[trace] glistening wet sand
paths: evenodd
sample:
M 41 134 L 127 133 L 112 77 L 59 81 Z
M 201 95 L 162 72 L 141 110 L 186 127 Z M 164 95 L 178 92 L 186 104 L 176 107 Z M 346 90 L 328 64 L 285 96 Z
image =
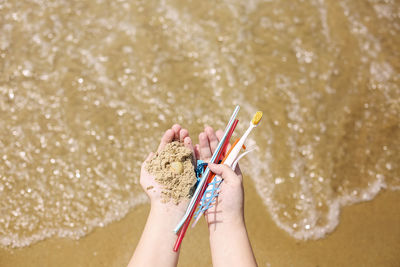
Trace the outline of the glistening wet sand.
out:
M 264 111 L 264 119 L 248 141 L 259 147 L 240 163 L 247 176 L 247 219 L 260 265 L 280 266 L 281 262 L 292 261 L 293 265 L 365 265 L 360 263 L 383 266 L 397 265 L 399 212 L 400 166 L 400 5 L 397 1 L 309 0 L 275 1 L 253 0 L 192 1 L 180 0 L 160 1 L 24 0 L 0 0 L 0 239 L 2 265 L 80 265 L 124 265 L 131 254 L 143 225 L 145 198 L 138 182 L 140 165 L 145 155 L 154 150 L 163 132 L 176 122 L 188 129 L 194 140 L 206 124 L 223 129 L 235 104 L 241 105 L 236 136 L 242 135 L 256 109 Z M 196 229 L 189 232 L 184 244 L 183 263 L 193 256 L 207 261 L 207 243 L 203 232 Z M 52 264 L 49 257 L 61 262 Z
M 334 232 L 323 239 L 316 241 L 297 241 L 278 228 L 264 208 L 259 207 L 263 203 L 255 192 L 251 182 L 247 181 L 245 185 L 246 193 L 246 216 L 249 233 L 258 262 L 259 266 L 296 266 L 300 267 L 319 266 L 372 266 L 400 266 L 400 209 L 400 194 L 388 191 L 380 193 L 375 200 L 345 207 L 341 215 L 341 223 Z M 9 267 L 19 266 L 24 267 L 48 266 L 67 267 L 109 266 L 113 267 L 126 266 L 139 239 L 149 207 L 148 205 L 142 205 L 135 208 L 122 220 L 111 224 L 103 228 L 98 228 L 92 233 L 76 241 L 65 239 L 51 238 L 22 249 L 0 249 L 0 266 Z M 185 238 L 181 252 L 179 266 L 211 266 L 211 261 L 205 223 L 200 223 L 194 230 L 190 230 Z

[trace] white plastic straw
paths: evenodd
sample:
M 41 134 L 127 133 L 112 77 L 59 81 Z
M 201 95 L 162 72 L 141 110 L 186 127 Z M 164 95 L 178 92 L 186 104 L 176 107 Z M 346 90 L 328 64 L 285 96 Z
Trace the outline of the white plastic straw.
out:
M 175 228 L 173 232 L 177 233 L 181 227 L 182 227 L 186 220 L 189 216 L 193 208 L 200 193 L 201 189 L 204 184 L 205 183 L 210 171 L 208 167 L 207 167 L 201 178 L 193 196 L 184 215 L 181 220 Z M 231 117 L 227 126 L 226 126 L 223 138 L 221 139 L 210 161 L 210 162 L 214 163 L 218 154 L 221 149 L 226 138 L 229 132 L 229 130 L 234 122 L 240 109 L 240 105 L 237 105 Z

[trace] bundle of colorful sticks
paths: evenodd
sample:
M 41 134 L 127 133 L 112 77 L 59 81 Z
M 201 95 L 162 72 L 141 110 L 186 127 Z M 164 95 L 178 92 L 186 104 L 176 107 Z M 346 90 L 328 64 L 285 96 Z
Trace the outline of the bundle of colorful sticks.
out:
M 215 199 L 218 195 L 218 188 L 222 182 L 222 178 L 212 173 L 207 167 L 201 176 L 196 189 L 183 217 L 174 230 L 174 231 L 178 236 L 173 250 L 177 253 L 192 218 L 198 206 L 200 206 L 196 214 L 196 219 L 192 226 L 194 226 L 205 211 L 212 206 L 215 201 Z M 253 128 L 254 129 L 258 125 L 262 117 L 262 112 L 258 111 L 253 117 L 247 130 L 240 139 L 233 144 L 230 150 L 226 153 L 224 159 L 222 156 L 226 150 L 230 141 L 230 139 L 238 123 L 237 117 L 240 107 L 237 105 L 225 129 L 224 134 L 219 143 L 210 161 L 217 164 L 220 163 L 226 164 L 234 170 L 238 162 L 243 156 L 252 151 L 251 149 L 239 155 L 244 143 Z

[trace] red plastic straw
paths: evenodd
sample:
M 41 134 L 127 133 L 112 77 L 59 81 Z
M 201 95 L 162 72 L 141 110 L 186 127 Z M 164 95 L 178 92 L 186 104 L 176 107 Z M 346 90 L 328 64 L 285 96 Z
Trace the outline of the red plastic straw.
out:
M 191 220 L 204 193 L 208 185 L 210 179 L 216 175 L 211 172 L 210 172 L 207 178 L 207 182 L 204 183 L 202 188 L 193 208 L 190 213 L 189 216 L 182 227 L 180 231 L 177 239 L 173 249 L 174 252 L 177 252 L 181 244 L 186 232 Z M 218 156 L 216 158 L 216 162 L 218 163 L 222 157 L 222 153 L 226 148 L 229 143 L 229 141 L 238 123 L 238 120 L 236 119 L 228 133 L 228 134 L 225 140 L 222 148 L 219 152 Z

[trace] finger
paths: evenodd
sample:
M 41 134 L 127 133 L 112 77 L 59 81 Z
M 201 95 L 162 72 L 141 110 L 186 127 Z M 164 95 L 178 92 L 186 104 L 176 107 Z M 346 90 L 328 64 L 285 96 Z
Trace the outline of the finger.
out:
M 151 159 L 154 155 L 154 153 L 149 153 L 149 154 L 146 158 L 144 162 L 142 164 L 141 169 L 140 182 L 143 186 L 146 182 L 145 176 L 146 177 L 147 177 L 146 173 L 147 175 L 146 165 Z
M 200 155 L 200 159 L 204 160 L 208 160 L 210 159 L 212 155 L 211 150 L 209 145 L 209 141 L 206 133 L 200 133 L 199 136 L 199 141 Z
M 189 148 L 192 152 L 192 153 L 195 158 L 194 160 L 196 161 L 197 158 L 195 154 L 194 149 L 191 138 L 188 135 L 183 141 L 185 147 Z
M 224 132 L 222 130 L 218 130 L 216 133 L 217 138 L 219 141 L 223 138 Z M 228 144 L 224 151 L 222 151 L 222 155 L 225 156 L 227 152 L 228 152 L 231 147 L 231 143 L 228 143 Z
M 145 162 L 147 162 L 153 157 L 154 153 L 152 152 L 151 151 L 147 157 L 146 156 Z
M 157 150 L 157 152 L 162 151 L 160 150 L 164 149 L 165 145 L 173 141 L 175 134 L 173 130 L 171 129 L 170 129 L 166 131 L 161 139 L 160 145 L 159 146 Z
M 201 158 L 200 155 L 200 148 L 199 144 L 196 144 L 194 147 L 194 151 L 196 159 L 200 159 Z
M 180 142 L 184 142 L 184 139 L 189 136 L 188 130 L 186 129 L 181 129 L 179 133 L 179 140 Z
M 217 147 L 219 142 L 218 141 L 217 137 L 213 129 L 214 128 L 208 127 L 205 128 L 205 132 L 207 135 L 209 141 L 209 145 L 211 149 L 211 152 L 214 153 Z
M 174 140 L 179 140 L 179 135 L 181 128 L 182 127 L 178 124 L 174 124 L 172 127 L 172 129 L 174 133 Z
M 142 172 L 145 171 L 145 167 L 148 162 L 150 161 L 154 154 L 154 153 L 151 152 L 146 158 L 144 162 L 143 162 L 141 166 L 142 170 L 141 170 Z
M 193 152 L 194 150 L 191 139 L 188 135 L 183 141 L 185 147 L 186 147 L 192 150 Z
M 229 166 L 222 164 L 217 164 L 209 163 L 208 166 L 211 171 L 217 175 L 223 178 L 225 183 L 232 184 L 241 183 L 241 180 L 239 176 L 235 174 Z
M 217 130 L 216 132 L 216 136 L 219 142 L 221 140 L 224 134 L 225 133 L 221 130 Z
M 235 170 L 234 171 L 239 177 L 243 177 L 242 174 L 241 170 L 239 166 L 239 164 L 237 164 Z
M 217 130 L 216 132 L 216 136 L 218 140 L 219 143 L 223 137 L 224 133 L 222 130 Z M 230 144 L 229 142 L 225 150 L 226 151 L 222 151 L 222 156 L 225 156 L 226 153 L 229 149 L 231 145 Z

